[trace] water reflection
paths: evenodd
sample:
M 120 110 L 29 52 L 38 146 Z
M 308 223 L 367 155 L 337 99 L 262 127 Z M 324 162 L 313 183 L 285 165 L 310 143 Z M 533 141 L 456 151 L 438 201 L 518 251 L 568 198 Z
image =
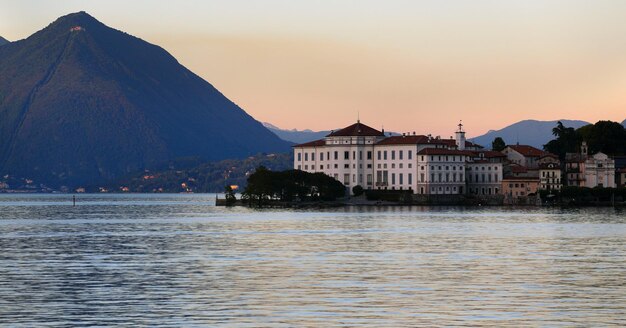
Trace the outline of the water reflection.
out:
M 202 326 L 256 327 L 263 326 L 358 326 L 381 327 L 446 326 L 621 326 L 626 316 L 626 228 L 624 212 L 612 209 L 529 209 L 418 207 L 355 208 L 309 211 L 226 209 L 212 207 L 214 195 L 82 195 L 74 208 L 66 195 L 0 196 L 0 204 L 0 324 L 15 326 L 65 325 Z

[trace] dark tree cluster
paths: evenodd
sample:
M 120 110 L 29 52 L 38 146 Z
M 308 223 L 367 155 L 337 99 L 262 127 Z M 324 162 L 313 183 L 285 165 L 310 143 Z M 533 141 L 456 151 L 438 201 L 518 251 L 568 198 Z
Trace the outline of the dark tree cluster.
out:
M 255 206 L 261 206 L 272 200 L 277 200 L 285 202 L 300 201 L 319 201 L 317 200 L 332 201 L 345 195 L 345 188 L 342 183 L 322 173 L 310 173 L 299 170 L 271 171 L 262 166 L 249 176 L 247 186 L 245 190 L 242 194 L 242 198 Z
M 544 145 L 544 150 L 558 155 L 562 161 L 565 157 L 565 153 L 574 153 L 579 152 L 581 142 L 586 140 L 590 154 L 601 152 L 611 155 L 621 155 L 626 154 L 626 129 L 620 123 L 609 121 L 598 121 L 597 123 L 584 126 L 578 129 L 566 127 L 559 121 L 557 125 L 553 130 L 553 134 L 556 138 Z

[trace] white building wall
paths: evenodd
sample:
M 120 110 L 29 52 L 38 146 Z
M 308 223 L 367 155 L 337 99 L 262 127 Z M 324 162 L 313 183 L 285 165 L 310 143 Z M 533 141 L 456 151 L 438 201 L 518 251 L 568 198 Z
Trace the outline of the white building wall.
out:
M 465 169 L 467 156 L 461 155 L 418 155 L 418 184 L 416 190 L 417 194 L 466 194 Z
M 403 145 L 378 145 L 374 148 L 375 166 L 374 171 L 375 189 L 403 190 L 407 190 L 411 189 L 415 192 L 417 186 L 415 177 L 416 175 L 416 145 Z
M 491 195 L 502 194 L 502 187 L 501 187 L 503 175 L 503 167 L 502 163 L 486 162 L 470 162 L 467 167 L 466 176 L 468 191 L 469 194 L 485 195 Z

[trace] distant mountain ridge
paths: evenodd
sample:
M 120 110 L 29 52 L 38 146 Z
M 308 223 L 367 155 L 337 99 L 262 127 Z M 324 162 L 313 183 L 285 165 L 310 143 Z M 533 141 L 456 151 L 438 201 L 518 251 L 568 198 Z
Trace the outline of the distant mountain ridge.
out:
M 316 140 L 322 139 L 335 130 L 339 129 L 330 130 L 326 131 L 313 131 L 309 129 L 301 130 L 294 129 L 288 130 L 279 128 L 272 124 L 267 122 L 263 122 L 263 125 L 283 140 L 298 144 L 304 143 Z M 386 131 L 385 134 L 394 136 L 401 135 L 401 133 L 393 132 Z
M 5 45 L 5 44 L 10 43 L 9 41 L 0 36 L 0 46 Z
M 554 138 L 551 130 L 556 126 L 558 121 L 560 121 L 567 127 L 579 128 L 591 123 L 579 120 L 568 120 L 564 119 L 562 120 L 546 121 L 532 120 L 523 120 L 498 130 L 491 130 L 485 134 L 476 137 L 468 138 L 470 140 L 487 148 L 491 148 L 492 141 L 497 137 L 503 138 L 506 144 L 514 144 L 518 143 L 532 146 L 537 148 L 542 149 L 543 145 Z
M 267 122 L 263 122 L 263 125 L 283 140 L 295 143 L 296 144 L 306 143 L 307 142 L 320 139 L 331 133 L 331 131 L 313 131 L 308 129 L 300 131 L 295 129 L 290 130 L 282 129 L 271 124 Z
M 210 84 L 184 67 L 164 49 L 104 25 L 86 13 L 80 12 L 64 16 L 27 38 L 0 47 L 0 169 L 0 173 L 21 176 L 52 185 L 74 185 L 99 183 L 176 158 L 198 157 L 208 160 L 240 158 L 259 153 L 284 152 L 289 151 L 289 144 L 279 138 L 222 94 Z

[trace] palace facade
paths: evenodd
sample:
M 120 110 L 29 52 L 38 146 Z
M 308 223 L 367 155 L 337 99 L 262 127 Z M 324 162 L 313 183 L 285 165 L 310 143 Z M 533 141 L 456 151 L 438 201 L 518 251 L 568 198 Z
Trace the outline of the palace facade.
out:
M 464 194 L 468 193 L 487 194 L 501 194 L 502 160 L 505 156 L 499 153 L 482 150 L 481 146 L 466 141 L 462 125 L 459 124 L 455 139 L 444 139 L 427 135 L 405 134 L 393 136 L 358 122 L 338 131 L 333 131 L 323 139 L 294 146 L 294 168 L 312 173 L 321 172 L 335 178 L 349 188 L 359 185 L 366 189 L 395 190 L 409 190 L 418 194 Z M 472 171 L 469 180 L 467 171 Z

